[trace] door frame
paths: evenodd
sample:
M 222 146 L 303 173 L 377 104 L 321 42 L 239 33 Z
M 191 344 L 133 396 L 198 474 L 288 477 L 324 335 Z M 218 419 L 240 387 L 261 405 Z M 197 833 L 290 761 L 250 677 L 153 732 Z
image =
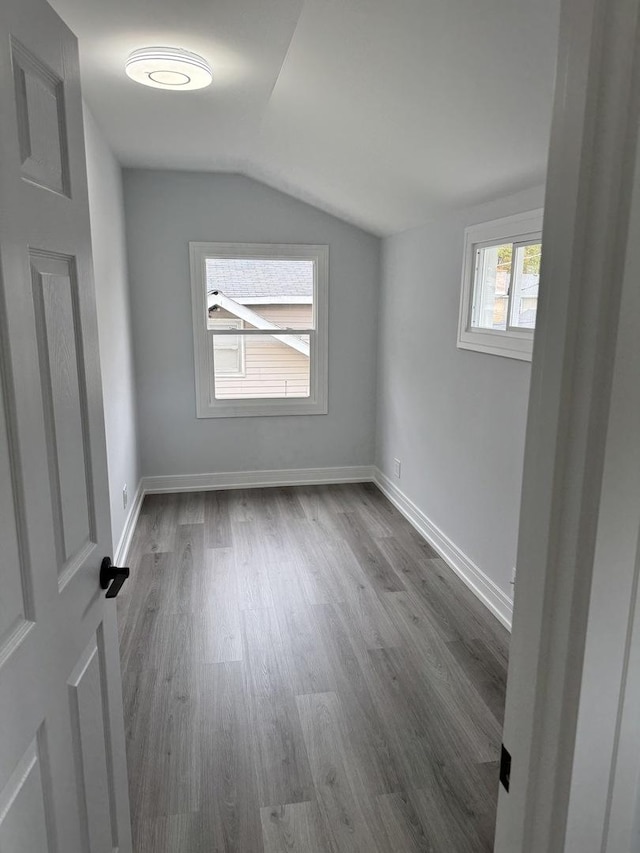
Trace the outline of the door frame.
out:
M 559 49 L 543 231 L 542 285 L 532 366 L 518 550 L 518 567 L 503 743 L 512 757 L 510 791 L 500 788 L 495 853 L 546 853 L 552 851 L 616 851 L 632 848 L 610 846 L 611 812 L 618 806 L 617 826 L 634 823 L 637 804 L 615 798 L 623 718 L 627 685 L 627 706 L 640 686 L 627 683 L 630 654 L 639 652 L 634 631 L 640 503 L 631 504 L 623 522 L 612 510 L 623 496 L 638 496 L 638 453 L 631 453 L 626 470 L 620 461 L 621 440 L 636 451 L 629 429 L 637 422 L 638 392 L 630 378 L 629 359 L 640 353 L 633 337 L 640 338 L 637 285 L 630 273 L 629 226 L 640 222 L 638 211 L 631 220 L 632 190 L 636 176 L 640 49 L 639 32 L 640 0 L 561 0 Z M 630 772 L 637 779 L 638 755 Z

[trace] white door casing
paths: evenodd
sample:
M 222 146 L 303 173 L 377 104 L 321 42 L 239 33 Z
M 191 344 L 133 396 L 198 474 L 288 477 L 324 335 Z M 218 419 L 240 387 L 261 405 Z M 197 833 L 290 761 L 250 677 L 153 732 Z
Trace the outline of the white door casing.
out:
M 4 0 L 0 6 L 0 726 L 0 850 L 7 853 L 132 853 L 115 608 L 100 589 L 98 575 L 102 557 L 109 554 L 111 541 L 104 429 L 93 282 L 78 59 L 76 39 L 44 0 Z
M 640 0 L 562 0 L 559 54 L 544 218 L 541 296 L 533 355 L 518 550 L 518 575 L 509 666 L 503 743 L 512 756 L 510 790 L 499 789 L 495 853 L 631 853 L 632 848 L 611 833 L 627 823 L 626 838 L 631 839 L 638 803 L 620 795 L 616 765 L 629 708 L 638 711 L 634 696 L 625 696 L 630 662 L 638 651 L 632 642 L 638 577 L 637 546 L 640 511 L 638 503 L 638 347 L 637 254 L 632 251 L 640 218 L 631 205 L 638 150 L 638 120 L 640 104 Z M 637 733 L 627 724 L 627 739 L 638 749 Z M 636 756 L 625 777 L 638 776 Z

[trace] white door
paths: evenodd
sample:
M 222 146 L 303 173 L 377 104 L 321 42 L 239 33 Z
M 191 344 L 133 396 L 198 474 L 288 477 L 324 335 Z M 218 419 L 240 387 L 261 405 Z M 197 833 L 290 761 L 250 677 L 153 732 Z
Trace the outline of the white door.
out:
M 99 568 L 111 541 L 102 402 L 94 298 L 77 47 L 75 38 L 44 0 L 1 0 L 0 5 L 0 751 L 0 852 L 5 853 L 131 853 L 131 842 L 115 608 L 99 586 Z

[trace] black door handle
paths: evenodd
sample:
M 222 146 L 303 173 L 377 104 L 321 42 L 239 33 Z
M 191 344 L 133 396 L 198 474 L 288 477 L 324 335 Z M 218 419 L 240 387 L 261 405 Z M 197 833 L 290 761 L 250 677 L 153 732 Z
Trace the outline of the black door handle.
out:
M 131 573 L 129 567 L 115 567 L 109 557 L 104 557 L 101 565 L 100 574 L 100 585 L 102 589 L 107 589 L 106 598 L 112 598 L 116 597 L 122 586 Z

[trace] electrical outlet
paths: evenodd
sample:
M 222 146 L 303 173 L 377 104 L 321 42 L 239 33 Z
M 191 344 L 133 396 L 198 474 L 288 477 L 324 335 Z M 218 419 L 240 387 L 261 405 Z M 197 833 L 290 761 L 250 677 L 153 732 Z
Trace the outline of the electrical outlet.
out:
M 396 458 L 392 461 L 394 461 L 394 473 L 397 478 L 401 478 L 401 460 L 397 458 Z
M 128 504 L 128 495 L 127 484 L 125 483 L 122 490 L 122 497 L 123 509 L 126 509 Z

